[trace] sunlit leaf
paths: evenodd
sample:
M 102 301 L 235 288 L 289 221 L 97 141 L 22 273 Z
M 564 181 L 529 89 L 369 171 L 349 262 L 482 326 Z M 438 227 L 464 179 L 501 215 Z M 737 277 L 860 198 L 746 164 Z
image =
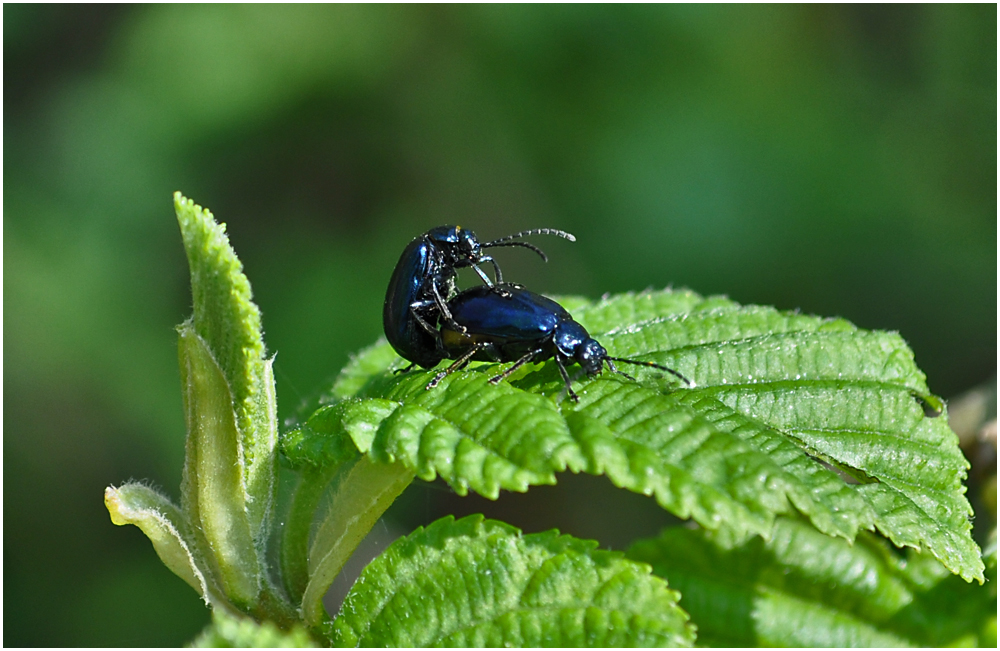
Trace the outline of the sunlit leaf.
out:
M 275 481 L 275 453 L 277 430 L 273 374 L 270 361 L 266 360 L 259 308 L 253 303 L 250 285 L 225 233 L 225 225 L 216 222 L 211 213 L 176 192 L 174 199 L 176 212 L 189 262 L 194 313 L 190 322 L 217 364 L 231 395 L 231 406 L 239 436 L 236 442 L 242 468 L 248 522 L 255 541 L 261 546 L 266 537 L 272 510 Z
M 362 457 L 344 475 L 338 484 L 328 507 L 321 511 L 309 547 L 307 560 L 308 580 L 301 597 L 301 610 L 306 623 L 311 626 L 319 624 L 326 616 L 322 599 L 352 553 L 385 511 L 412 481 L 413 473 L 400 464 L 373 463 L 368 457 Z
M 358 451 L 369 451 L 373 435 L 371 422 L 379 420 L 386 408 L 378 401 L 348 401 L 316 412 L 304 425 L 283 435 L 282 448 L 288 461 L 299 473 L 299 479 L 292 496 L 285 520 L 282 548 L 283 576 L 287 592 L 300 606 L 306 622 L 316 626 L 325 615 L 322 598 L 353 551 L 386 509 L 413 480 L 414 472 L 401 463 L 380 463 L 367 456 L 359 458 Z M 324 505 L 322 498 L 332 484 L 336 486 Z M 348 432 L 355 430 L 356 438 L 352 439 Z
M 253 605 L 260 588 L 261 576 L 258 556 L 247 515 L 247 500 L 239 436 L 232 408 L 231 394 L 221 370 L 202 339 L 189 324 L 179 328 L 179 356 L 181 369 L 182 393 L 188 432 L 182 486 L 182 506 L 204 548 L 211 551 L 219 570 L 219 577 L 227 595 L 239 605 Z
M 151 541 L 158 556 L 169 569 L 195 589 L 205 602 L 215 604 L 226 603 L 223 594 L 209 568 L 200 562 L 201 558 L 193 549 L 197 544 L 190 526 L 182 511 L 162 495 L 145 485 L 134 483 L 127 483 L 118 488 L 110 487 L 105 490 L 105 504 L 109 511 L 112 521 L 117 525 L 132 524 L 138 526 Z
M 758 538 L 733 546 L 711 532 L 674 527 L 667 530 L 658 538 L 634 544 L 627 556 L 650 564 L 682 594 L 681 603 L 699 629 L 699 644 L 714 646 L 995 646 L 996 595 L 995 584 L 995 546 L 988 559 L 988 584 L 970 584 L 953 575 L 930 555 L 912 552 L 905 558 L 872 534 L 861 534 L 853 545 L 842 539 L 825 536 L 801 520 L 779 518 L 769 542 Z
M 665 582 L 649 574 L 649 566 L 625 560 L 619 553 L 596 550 L 596 544 L 551 532 L 525 535 L 509 525 L 472 516 L 456 521 L 447 517 L 396 542 L 367 567 L 347 598 L 337 619 L 329 627 L 335 646 L 597 646 L 691 646 L 695 635 L 677 601 L 677 596 Z
M 579 405 L 567 400 L 555 364 L 527 365 L 497 387 L 486 383 L 502 366 L 482 363 L 446 378 L 435 390 L 424 390 L 433 372 L 390 373 L 402 363 L 379 344 L 355 358 L 322 401 L 329 404 L 328 436 L 350 436 L 356 447 L 378 460 L 399 461 L 427 480 L 441 475 L 460 495 L 469 489 L 494 498 L 500 489 L 523 491 L 531 485 L 555 482 L 555 474 L 566 469 L 606 475 L 618 486 L 654 496 L 664 508 L 738 541 L 754 534 L 769 536 L 776 515 L 802 513 L 821 532 L 852 540 L 861 530 L 877 529 L 899 545 L 924 548 L 965 579 L 982 579 L 982 560 L 970 535 L 969 508 L 962 483 L 968 467 L 944 416 L 925 413 L 924 405 L 936 402 L 903 339 L 895 333 L 861 330 L 841 319 L 825 319 L 756 306 L 740 306 L 719 296 L 703 299 L 690 291 L 664 291 L 614 296 L 592 304 L 580 299 L 567 300 L 577 318 L 616 356 L 667 365 L 695 381 L 691 388 L 658 371 L 632 366 L 636 382 L 609 373 L 575 382 Z

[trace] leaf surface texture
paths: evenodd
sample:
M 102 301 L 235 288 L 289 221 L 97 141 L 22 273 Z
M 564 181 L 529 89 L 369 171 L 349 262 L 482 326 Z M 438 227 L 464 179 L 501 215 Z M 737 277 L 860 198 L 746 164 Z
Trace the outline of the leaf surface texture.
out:
M 358 450 L 381 462 L 399 461 L 426 481 L 441 476 L 461 495 L 469 489 L 494 499 L 501 489 L 523 491 L 532 485 L 555 483 L 558 471 L 606 474 L 618 487 L 653 496 L 666 509 L 737 542 L 769 534 L 778 515 L 802 514 L 819 532 L 852 541 L 863 530 L 878 530 L 898 545 L 926 549 L 966 580 L 983 578 L 979 547 L 971 540 L 970 508 L 962 486 L 968 466 L 944 415 L 926 415 L 924 404 L 941 404 L 929 390 L 908 346 L 897 333 L 861 330 L 842 319 L 827 319 L 758 306 L 741 306 L 723 297 L 704 298 L 683 289 L 616 295 L 596 302 L 573 298 L 562 301 L 612 356 L 667 365 L 695 381 L 692 388 L 655 369 L 629 366 L 636 382 L 611 373 L 574 380 L 580 403 L 567 401 L 555 363 L 528 364 L 495 387 L 487 381 L 507 366 L 483 363 L 447 377 L 435 390 L 424 390 L 434 371 L 390 372 L 404 365 L 381 341 L 356 357 L 314 406 L 322 405 L 303 426 L 287 435 L 287 452 L 304 462 L 312 457 L 303 446 L 339 451 L 348 437 Z
M 338 646 L 458 646 L 462 647 L 545 646 L 690 646 L 695 638 L 686 614 L 676 605 L 677 595 L 662 580 L 649 574 L 649 565 L 628 561 L 619 553 L 595 550 L 597 544 L 552 532 L 524 535 L 510 525 L 471 516 L 457 521 L 448 516 L 394 543 L 367 567 L 345 601 L 339 616 L 330 625 L 331 640 Z

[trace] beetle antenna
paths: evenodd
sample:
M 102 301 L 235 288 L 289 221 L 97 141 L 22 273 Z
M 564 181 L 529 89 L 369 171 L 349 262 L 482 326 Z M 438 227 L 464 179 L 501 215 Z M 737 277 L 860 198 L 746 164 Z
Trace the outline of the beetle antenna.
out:
M 546 228 L 540 228 L 523 231 L 494 240 L 480 245 L 481 248 L 502 247 L 511 247 L 516 246 L 530 249 L 535 252 L 546 262 L 548 261 L 547 255 L 538 247 L 527 242 L 519 241 L 514 241 L 526 236 L 540 234 L 556 235 L 572 242 L 576 241 L 576 237 L 567 232 L 561 230 Z
M 546 228 L 540 228 L 523 231 L 494 240 L 480 246 L 487 247 L 495 246 L 506 241 L 515 240 L 526 236 L 540 234 L 555 235 L 573 242 L 577 241 L 575 236 L 567 232 L 561 230 Z
M 526 242 L 516 241 L 496 243 L 493 242 L 481 245 L 481 248 L 498 247 L 512 247 L 516 246 L 530 249 L 540 255 L 544 262 L 548 261 L 547 255 L 542 250 L 536 246 Z
M 611 360 L 640 366 L 655 368 L 669 372 L 677 377 L 690 387 L 694 387 L 696 385 L 680 373 L 668 367 L 651 362 L 631 360 L 623 358 L 611 357 L 605 357 L 609 362 L 609 368 L 618 373 L 629 377 L 624 373 L 616 369 L 610 362 Z

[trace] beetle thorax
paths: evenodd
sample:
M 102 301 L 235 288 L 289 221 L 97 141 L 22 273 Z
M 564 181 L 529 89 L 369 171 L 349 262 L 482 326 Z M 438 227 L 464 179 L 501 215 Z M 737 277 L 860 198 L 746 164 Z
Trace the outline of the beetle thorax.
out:
M 601 344 L 591 337 L 584 327 L 575 321 L 570 320 L 559 323 L 554 338 L 554 343 L 559 352 L 564 356 L 575 360 L 590 376 L 600 373 L 604 360 L 607 356 L 606 351 Z

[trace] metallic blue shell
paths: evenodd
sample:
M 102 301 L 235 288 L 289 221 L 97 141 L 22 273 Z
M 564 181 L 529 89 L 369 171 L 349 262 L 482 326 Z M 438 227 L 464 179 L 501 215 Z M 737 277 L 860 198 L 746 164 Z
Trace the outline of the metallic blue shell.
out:
M 469 334 L 487 335 L 495 340 L 519 341 L 538 340 L 551 336 L 560 324 L 573 320 L 568 312 L 556 302 L 538 294 L 505 284 L 503 294 L 489 287 L 479 286 L 462 292 L 449 302 L 449 307 L 456 322 L 465 327 Z

